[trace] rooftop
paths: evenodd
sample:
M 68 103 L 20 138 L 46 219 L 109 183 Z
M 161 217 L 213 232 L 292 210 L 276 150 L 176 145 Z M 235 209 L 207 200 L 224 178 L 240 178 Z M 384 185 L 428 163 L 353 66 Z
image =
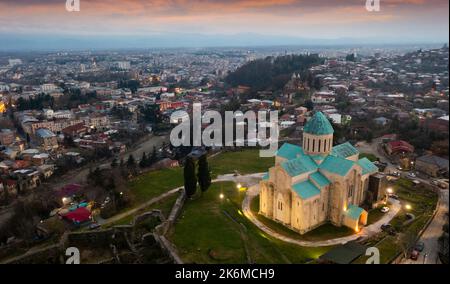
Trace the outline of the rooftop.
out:
M 326 135 L 333 134 L 334 130 L 330 122 L 322 112 L 316 112 L 312 118 L 307 122 L 304 128 L 304 132 L 309 134 L 318 135 Z
M 307 180 L 308 181 L 301 182 L 293 185 L 292 187 L 295 192 L 299 195 L 301 199 L 305 200 L 320 194 L 320 191 L 311 181 Z
M 348 142 L 341 144 L 333 147 L 331 153 L 334 156 L 345 158 L 359 154 L 359 151 L 352 145 Z
M 355 164 L 355 162 L 348 160 L 344 158 L 332 156 L 330 155 L 324 160 L 320 166 L 320 169 L 323 169 L 331 173 L 333 173 L 337 174 L 341 176 L 345 176 Z
M 308 156 L 302 156 L 302 157 L 291 160 L 286 161 L 282 163 L 281 162 L 281 167 L 292 177 L 297 176 L 301 174 L 311 172 L 317 170 L 317 166 L 315 162 Z

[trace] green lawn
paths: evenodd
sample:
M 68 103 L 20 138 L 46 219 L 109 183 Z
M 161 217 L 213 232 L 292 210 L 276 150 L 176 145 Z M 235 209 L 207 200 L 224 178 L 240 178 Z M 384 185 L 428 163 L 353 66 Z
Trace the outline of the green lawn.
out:
M 251 209 L 259 221 L 268 227 L 288 237 L 299 240 L 306 241 L 320 241 L 337 238 L 353 235 L 355 232 L 349 228 L 343 226 L 341 227 L 337 227 L 331 224 L 325 224 L 301 236 L 299 233 L 292 230 L 279 223 L 258 214 L 259 210 L 259 195 L 252 200 Z
M 131 181 L 129 186 L 134 198 L 132 206 L 138 205 L 172 189 L 183 186 L 183 168 L 173 168 L 154 171 L 139 176 Z M 255 149 L 245 149 L 234 152 L 225 152 L 209 159 L 210 166 L 214 179 L 217 175 L 234 173 L 235 170 L 242 174 L 266 172 L 269 168 L 274 165 L 274 158 L 259 158 L 259 150 Z
M 130 182 L 130 190 L 133 195 L 134 199 L 133 205 L 138 205 L 143 203 L 166 192 L 183 185 L 183 172 L 182 168 L 175 168 L 171 169 L 166 169 L 150 172 L 140 176 L 134 179 Z
M 259 157 L 259 149 L 244 149 L 233 152 L 226 152 L 214 157 L 210 159 L 209 164 L 214 177 L 221 174 L 227 174 L 234 173 L 234 171 L 238 171 L 241 174 L 247 174 L 256 173 L 267 172 L 270 167 L 274 166 L 275 158 L 263 158 Z
M 240 209 L 245 192 L 237 192 L 234 183 L 215 183 L 203 196 L 199 196 L 187 202 L 183 212 L 174 228 L 169 234 L 169 239 L 175 244 L 182 259 L 187 263 L 246 263 L 250 262 L 257 263 L 304 263 L 317 258 L 331 248 L 305 248 L 282 242 L 267 235 L 261 231 L 244 217 Z M 226 196 L 222 201 L 219 197 L 221 192 Z
M 369 225 L 373 224 L 377 222 L 384 217 L 387 213 L 383 213 L 381 212 L 381 208 L 385 206 L 383 204 L 383 206 L 376 208 L 373 209 L 368 212 L 368 216 L 367 225 Z M 390 206 L 388 205 L 387 205 L 388 207 Z
M 373 154 L 369 153 L 361 153 L 359 156 L 360 159 L 365 158 L 369 159 L 370 161 L 374 162 L 378 160 L 378 157 Z

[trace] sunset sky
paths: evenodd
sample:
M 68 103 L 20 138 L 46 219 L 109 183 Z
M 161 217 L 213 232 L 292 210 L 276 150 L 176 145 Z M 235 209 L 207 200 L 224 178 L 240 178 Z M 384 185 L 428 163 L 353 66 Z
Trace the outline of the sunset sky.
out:
M 381 0 L 381 12 L 368 12 L 365 8 L 365 0 L 183 0 L 81 0 L 81 11 L 70 13 L 65 10 L 65 0 L 0 0 L 0 34 L 23 36 L 28 35 L 39 35 L 44 37 L 113 36 L 125 35 L 130 36 L 182 36 L 186 34 L 207 35 L 231 35 L 251 33 L 266 36 L 279 36 L 295 38 L 306 38 L 325 39 L 348 38 L 359 39 L 367 38 L 398 42 L 403 40 L 422 42 L 447 42 L 449 30 L 449 0 Z

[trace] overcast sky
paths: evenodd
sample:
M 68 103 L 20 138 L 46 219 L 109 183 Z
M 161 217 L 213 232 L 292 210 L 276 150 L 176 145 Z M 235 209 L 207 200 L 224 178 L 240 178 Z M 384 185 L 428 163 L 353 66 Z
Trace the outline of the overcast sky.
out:
M 117 36 L 121 35 L 146 36 L 195 34 L 206 35 L 230 35 L 251 33 L 259 35 L 325 39 L 348 38 L 378 38 L 384 41 L 393 41 L 400 42 L 404 39 L 421 42 L 447 42 L 449 30 L 449 0 L 381 0 L 381 12 L 368 12 L 365 8 L 365 0 L 183 0 L 81 0 L 81 12 L 68 13 L 65 8 L 65 0 L 0 0 L 0 34 L 56 36 Z

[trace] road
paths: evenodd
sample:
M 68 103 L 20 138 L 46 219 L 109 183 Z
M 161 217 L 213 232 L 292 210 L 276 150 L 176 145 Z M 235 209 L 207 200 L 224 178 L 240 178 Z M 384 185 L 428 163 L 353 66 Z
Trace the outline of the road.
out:
M 365 153 L 372 154 L 379 158 L 381 163 L 386 163 L 387 165 L 385 172 L 388 173 L 399 171 L 395 168 L 398 167 L 390 161 L 385 155 L 383 150 L 380 147 L 382 140 L 381 138 L 375 138 L 377 139 L 373 139 L 372 143 L 362 142 L 358 142 L 358 144 L 356 147 L 359 151 L 361 153 Z
M 439 249 L 438 244 L 438 238 L 442 235 L 443 231 L 443 225 L 449 220 L 445 213 L 448 213 L 449 207 L 449 190 L 440 190 L 440 201 L 439 205 L 438 210 L 434 218 L 419 240 L 425 244 L 425 248 L 417 261 L 406 259 L 401 262 L 403 264 L 436 264 L 440 263 L 438 256 Z

